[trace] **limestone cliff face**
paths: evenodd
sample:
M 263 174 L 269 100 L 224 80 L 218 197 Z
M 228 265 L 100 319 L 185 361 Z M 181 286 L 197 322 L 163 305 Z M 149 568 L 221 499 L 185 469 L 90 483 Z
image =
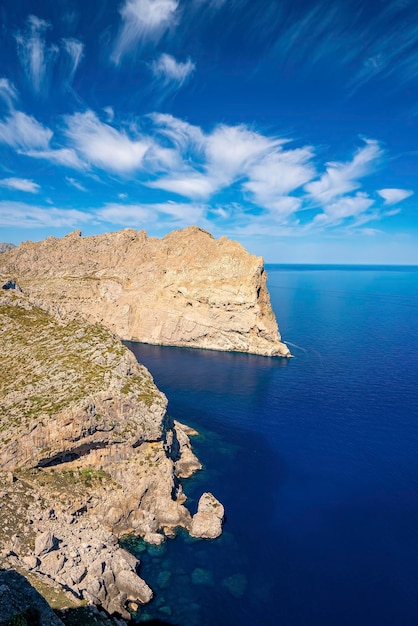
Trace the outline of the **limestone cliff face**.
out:
M 127 602 L 144 603 L 151 599 L 152 591 L 137 575 L 138 562 L 118 547 L 117 537 L 126 532 L 134 532 L 152 543 L 160 543 L 180 527 L 191 530 L 193 519 L 186 506 L 180 478 L 189 476 L 201 466 L 191 449 L 189 438 L 192 431 L 166 414 L 167 400 L 155 385 L 150 374 L 109 330 L 78 317 L 63 320 L 38 307 L 16 288 L 0 290 L 0 485 L 0 567 L 4 558 L 8 566 L 29 570 L 62 590 L 71 590 L 78 600 L 103 606 L 109 611 L 128 617 Z M 202 528 L 198 537 L 216 536 Z
M 79 230 L 61 239 L 49 238 L 39 243 L 26 242 L 0 256 L 0 275 L 4 281 L 14 278 L 24 291 L 42 306 L 66 315 L 80 312 L 91 321 L 105 325 L 123 339 L 155 344 L 239 351 L 271 356 L 290 356 L 287 346 L 282 343 L 266 286 L 266 277 L 262 258 L 248 254 L 241 245 L 222 237 L 216 240 L 208 233 L 195 226 L 181 231 L 175 231 L 161 239 L 151 238 L 143 231 L 129 230 L 83 238 Z

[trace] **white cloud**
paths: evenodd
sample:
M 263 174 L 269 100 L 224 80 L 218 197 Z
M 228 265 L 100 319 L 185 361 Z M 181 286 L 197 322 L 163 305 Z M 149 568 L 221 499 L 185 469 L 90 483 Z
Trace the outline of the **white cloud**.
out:
M 63 44 L 64 48 L 68 55 L 70 59 L 70 65 L 68 81 L 71 83 L 74 77 L 76 71 L 83 57 L 83 53 L 84 47 L 83 43 L 75 39 L 63 39 Z
M 301 203 L 295 198 L 291 198 L 292 203 L 283 203 L 282 197 L 297 189 L 315 176 L 315 170 L 310 162 L 313 156 L 313 151 L 311 147 L 305 147 L 300 149 L 286 150 L 276 150 L 266 155 L 251 167 L 249 174 L 249 180 L 243 185 L 244 189 L 252 194 L 253 202 L 260 206 L 280 212 L 284 209 L 289 212 L 293 206 L 293 211 L 297 210 Z
M 377 141 L 367 139 L 364 146 L 358 150 L 351 161 L 343 163 L 335 162 L 328 163 L 326 171 L 319 180 L 313 181 L 305 185 L 305 189 L 315 202 L 322 205 L 330 202 L 336 198 L 357 189 L 361 186 L 359 179 L 370 173 L 376 166 L 376 164 L 382 156 L 383 152 Z
M 66 117 L 66 126 L 65 133 L 76 151 L 91 164 L 100 168 L 124 174 L 132 172 L 142 167 L 144 158 L 152 143 L 150 139 L 142 137 L 132 139 L 123 131 L 118 131 L 113 127 L 100 121 L 93 111 L 88 111 L 84 113 L 78 113 Z
M 40 186 L 32 180 L 12 177 L 13 178 L 0 179 L 0 186 L 15 190 L 27 192 L 32 193 L 38 193 L 40 190 Z
M 158 41 L 167 29 L 176 23 L 177 17 L 178 0 L 125 0 L 120 12 L 122 20 L 122 24 L 118 35 L 112 56 L 112 61 L 118 65 L 125 54 L 133 50 L 139 43 L 147 41 Z
M 49 23 L 31 14 L 27 20 L 27 29 L 25 33 L 20 33 L 16 36 L 18 55 L 23 68 L 34 91 L 39 94 L 43 91 L 47 83 L 49 70 L 58 52 L 57 46 L 53 46 L 47 47 L 43 36 L 45 31 L 50 27 Z
M 169 114 L 153 113 L 148 116 L 152 121 L 154 125 L 158 128 L 158 132 L 171 141 L 174 145 L 177 151 L 181 153 L 191 151 L 198 156 L 203 151 L 206 141 L 206 137 L 201 128 L 184 121 Z
M 107 122 L 111 123 L 114 119 L 115 115 L 114 110 L 112 106 L 107 106 L 103 108 L 103 110 L 107 117 Z
M 92 222 L 92 216 L 88 213 L 72 209 L 62 209 L 54 207 L 33 206 L 25 203 L 0 201 L 0 225 L 6 227 L 28 228 L 49 227 L 53 228 L 64 227 L 74 228 L 83 223 Z
M 161 178 L 147 184 L 149 187 L 161 189 L 178 194 L 191 199 L 205 199 L 212 195 L 219 187 L 218 181 L 213 180 L 206 176 L 193 171 L 185 172 L 181 175 Z
M 297 210 L 300 206 L 300 200 L 285 196 L 311 179 L 316 173 L 311 163 L 313 151 L 310 147 L 283 151 L 282 147 L 288 140 L 263 135 L 250 129 L 244 125 L 233 126 L 219 125 L 209 134 L 204 134 L 201 129 L 168 115 L 154 114 L 151 118 L 160 130 L 161 134 L 172 143 L 178 155 L 177 171 L 172 171 L 167 175 L 149 183 L 150 186 L 179 194 L 192 199 L 206 199 L 218 191 L 235 183 L 241 181 L 243 190 L 249 192 L 252 201 L 259 206 L 284 214 Z
M 234 126 L 220 125 L 206 138 L 205 151 L 207 162 L 207 171 L 229 182 L 246 173 L 258 160 L 285 141 L 266 137 L 249 129 L 244 125 Z
M 374 236 L 378 234 L 380 234 L 383 232 L 379 229 L 366 227 L 367 228 L 362 228 L 358 230 L 362 233 L 361 234 L 368 236 Z
M 349 218 L 357 218 L 357 224 L 364 223 L 372 218 L 377 217 L 377 213 L 369 216 L 365 215 L 366 211 L 373 205 L 373 200 L 365 193 L 359 192 L 354 196 L 344 196 L 328 204 L 324 208 L 324 212 L 316 215 L 313 221 L 313 226 L 324 226 L 337 225 Z
M 60 148 L 58 149 L 34 150 L 29 150 L 22 152 L 27 156 L 34 158 L 47 160 L 54 164 L 79 170 L 86 169 L 86 164 L 82 161 L 80 159 L 74 150 L 69 148 Z
M 14 104 L 17 99 L 18 94 L 13 84 L 6 78 L 0 78 L 0 97 L 6 104 L 9 109 L 13 111 Z
M 163 53 L 160 57 L 151 64 L 151 68 L 154 75 L 162 81 L 165 85 L 174 84 L 179 87 L 189 78 L 194 71 L 196 66 L 189 58 L 186 62 L 179 62 L 171 55 Z
M 151 208 L 146 205 L 127 205 L 115 203 L 108 203 L 102 208 L 96 210 L 95 213 L 96 217 L 101 221 L 119 225 L 135 227 L 149 223 L 155 216 Z
M 80 191 L 86 192 L 87 190 L 83 185 L 73 178 L 68 176 L 64 178 L 67 182 L 69 184 Z
M 400 202 L 413 195 L 415 193 L 411 190 L 408 190 L 396 188 L 387 188 L 383 189 L 377 190 L 377 192 L 384 200 L 386 205 L 391 205 Z
M 206 221 L 204 217 L 206 209 L 204 205 L 188 203 L 165 202 L 167 203 L 139 204 L 126 204 L 110 203 L 95 211 L 95 217 L 101 221 L 107 222 L 113 224 L 133 227 L 146 226 L 151 223 L 157 221 L 163 216 L 165 224 L 168 220 L 172 227 L 178 227 L 185 226 L 198 222 L 206 225 Z
M 48 149 L 49 142 L 53 135 L 52 131 L 41 124 L 33 117 L 19 111 L 14 111 L 2 122 L 0 122 L 0 141 L 12 147 L 21 151 L 27 151 L 33 149 Z
M 0 121 L 0 142 L 8 145 L 19 153 L 34 158 L 47 160 L 58 165 L 65 166 L 77 169 L 85 169 L 86 165 L 81 161 L 75 151 L 70 148 L 51 148 L 50 143 L 53 137 L 53 131 L 44 126 L 33 117 L 26 114 L 20 111 L 13 111 L 4 121 Z

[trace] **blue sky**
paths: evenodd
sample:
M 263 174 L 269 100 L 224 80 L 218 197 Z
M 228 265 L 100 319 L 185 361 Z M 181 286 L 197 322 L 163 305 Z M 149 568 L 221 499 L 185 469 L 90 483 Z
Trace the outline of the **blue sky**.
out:
M 270 262 L 299 263 L 418 263 L 418 8 L 413 0 L 314 1 L 282 0 L 45 0 L 37 3 L 21 0 L 3 0 L 0 10 L 0 240 L 15 242 L 62 235 L 79 227 L 85 235 L 131 227 L 158 236 L 194 223 L 218 236 L 227 234 Z

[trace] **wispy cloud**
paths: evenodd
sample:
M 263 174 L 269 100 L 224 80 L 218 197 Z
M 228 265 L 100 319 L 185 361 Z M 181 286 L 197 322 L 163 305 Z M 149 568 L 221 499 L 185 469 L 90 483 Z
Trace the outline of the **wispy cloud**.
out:
M 19 191 L 29 192 L 34 194 L 39 193 L 40 189 L 40 185 L 29 179 L 16 178 L 12 178 L 0 179 L 0 186 L 3 187 Z
M 406 199 L 414 194 L 413 190 L 408 190 L 396 188 L 387 188 L 383 189 L 377 190 L 377 192 L 384 200 L 386 205 L 390 205 L 398 203 Z
M 49 143 L 54 133 L 48 128 L 44 126 L 33 117 L 26 114 L 20 111 L 13 111 L 4 121 L 0 121 L 0 142 L 7 144 L 11 147 L 24 152 L 37 149 L 41 150 L 49 148 Z
M 33 158 L 46 160 L 56 165 L 72 168 L 79 170 L 83 170 L 87 169 L 87 165 L 81 160 L 73 149 L 69 148 L 56 148 L 58 149 L 36 150 L 28 150 L 24 152 L 25 155 Z
M 323 212 L 315 216 L 313 222 L 313 226 L 334 226 L 340 224 L 345 220 L 349 218 L 362 218 L 356 223 L 363 223 L 372 219 L 376 215 L 365 216 L 366 211 L 373 205 L 373 200 L 369 198 L 367 194 L 362 192 L 358 192 L 353 196 L 344 196 L 326 205 Z
M 204 205 L 189 203 L 166 202 L 164 203 L 134 204 L 128 204 L 110 203 L 101 208 L 96 210 L 94 214 L 98 220 L 113 224 L 134 227 L 143 227 L 156 222 L 162 215 L 164 218 L 164 223 L 168 222 L 171 227 L 180 227 L 198 223 L 202 226 L 208 224 L 205 218 L 206 208 Z
M 32 88 L 38 95 L 44 92 L 48 82 L 50 68 L 53 63 L 58 52 L 58 47 L 54 45 L 47 47 L 44 37 L 45 31 L 51 27 L 49 23 L 31 14 L 27 19 L 27 28 L 25 32 L 16 35 L 17 48 L 20 61 Z
M 416 5 L 412 2 L 384 2 L 371 20 L 369 3 L 351 3 L 335 2 L 331 3 L 319 0 L 310 10 L 307 4 L 305 10 L 292 10 L 289 5 L 284 4 L 280 24 L 276 24 L 275 33 L 275 41 L 266 58 L 271 64 L 271 55 L 282 67 L 299 66 L 304 74 L 321 64 L 332 72 L 342 68 L 345 72 L 339 73 L 344 79 L 348 90 L 352 95 L 361 87 L 372 81 L 391 78 L 392 82 L 389 88 L 394 89 L 416 79 L 418 60 L 418 27 L 416 19 Z M 257 27 L 259 37 L 267 41 L 270 28 L 261 15 Z
M 74 39 L 63 39 L 63 46 L 68 56 L 70 63 L 68 79 L 68 83 L 71 83 L 74 77 L 76 71 L 83 57 L 84 44 L 78 40 Z
M 66 180 L 68 184 L 77 189 L 80 191 L 86 192 L 87 190 L 82 184 L 73 178 L 71 177 L 66 176 L 65 179 Z
M 34 206 L 29 204 L 16 202 L 0 201 L 0 225 L 6 227 L 29 228 L 38 228 L 45 227 L 58 228 L 62 227 L 75 228 L 81 224 L 91 222 L 93 217 L 85 212 L 72 209 L 64 209 L 53 207 Z
M 357 189 L 361 186 L 360 179 L 373 171 L 376 167 L 380 159 L 383 155 L 383 151 L 377 141 L 365 139 L 365 145 L 356 152 L 352 160 L 344 163 L 338 162 L 331 162 L 327 164 L 326 170 L 319 180 L 313 181 L 305 185 L 305 189 L 315 202 L 322 205 L 329 203 L 335 198 Z
M 300 207 L 301 203 L 300 199 L 288 195 L 312 179 L 316 174 L 312 161 L 314 154 L 313 147 L 303 147 L 305 148 L 287 150 L 277 149 L 264 156 L 250 168 L 248 181 L 244 183 L 243 188 L 251 194 L 254 203 L 284 215 L 293 213 Z
M 119 131 L 113 127 L 100 121 L 94 112 L 87 111 L 66 117 L 66 126 L 65 133 L 75 150 L 90 164 L 100 168 L 122 174 L 132 172 L 141 168 L 146 153 L 149 149 L 152 142 L 147 138 L 140 136 L 133 138 L 129 137 L 123 130 Z
M 195 64 L 189 59 L 185 62 L 179 62 L 171 55 L 163 53 L 158 59 L 152 62 L 151 68 L 154 75 L 164 86 L 173 86 L 176 88 L 180 87 L 191 75 L 195 69 Z
M 383 160 L 384 152 L 376 140 L 367 138 L 348 161 L 331 161 L 321 167 L 318 156 L 313 146 L 297 146 L 289 139 L 262 133 L 244 124 L 234 126 L 219 124 L 209 131 L 168 114 L 153 114 L 140 118 L 105 122 L 92 110 L 63 117 L 65 122 L 58 126 L 57 136 L 34 118 L 19 111 L 13 110 L 0 124 L 0 140 L 19 153 L 94 176 L 97 169 L 126 181 L 183 197 L 183 201 L 148 204 L 114 203 L 90 213 L 91 219 L 125 225 L 140 223 L 146 219 L 157 219 L 174 226 L 194 222 L 214 224 L 219 221 L 230 228 L 238 219 L 241 227 L 250 232 L 254 221 L 267 232 L 269 223 L 273 233 L 294 228 L 300 232 L 333 228 L 340 225 L 356 229 L 368 222 L 391 216 L 387 210 L 362 189 L 364 177 L 376 170 Z M 409 190 L 387 188 L 376 192 L 386 205 L 393 205 L 412 194 Z M 222 194 L 232 189 L 242 209 L 219 209 Z M 81 191 L 86 190 L 83 182 L 67 175 L 66 183 Z
M 189 124 L 168 115 L 154 115 L 152 119 L 157 125 L 162 135 L 171 142 L 179 155 L 177 171 L 171 171 L 168 176 L 163 176 L 150 184 L 151 186 L 174 192 L 192 199 L 206 199 L 218 190 L 230 186 L 237 180 L 251 177 L 251 173 L 259 162 L 268 154 L 275 151 L 285 140 L 269 138 L 248 128 L 244 125 L 236 126 L 218 125 L 210 134 L 206 134 L 198 127 Z M 193 166 L 191 162 L 191 155 L 193 155 Z
M 18 97 L 17 91 L 12 83 L 6 78 L 0 78 L 0 97 L 6 104 L 9 110 L 13 110 L 16 101 Z
M 122 22 L 111 58 L 114 63 L 118 65 L 124 55 L 133 50 L 138 44 L 149 41 L 158 41 L 167 29 L 174 25 L 177 19 L 178 0 L 125 0 L 120 12 Z

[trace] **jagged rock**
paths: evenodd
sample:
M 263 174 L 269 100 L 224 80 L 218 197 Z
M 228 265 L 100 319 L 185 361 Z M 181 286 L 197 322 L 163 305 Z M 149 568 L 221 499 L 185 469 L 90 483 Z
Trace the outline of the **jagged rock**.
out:
M 38 535 L 35 540 L 35 548 L 34 552 L 37 557 L 41 557 L 56 548 L 58 544 L 58 541 L 51 531 L 46 532 Z
M 38 558 L 33 555 L 26 555 L 28 556 L 24 556 L 22 560 L 23 560 L 24 564 L 30 569 L 36 569 L 38 566 L 40 562 Z
M 218 537 L 222 532 L 222 523 L 224 515 L 224 506 L 210 493 L 204 493 L 199 500 L 197 513 L 193 516 L 190 531 L 190 535 L 197 538 L 202 538 L 213 539 Z
M 65 565 L 67 559 L 63 555 L 58 552 L 50 552 L 42 557 L 40 563 L 38 559 L 38 563 L 37 566 L 41 568 L 42 571 L 54 577 L 62 570 Z M 30 556 L 25 558 L 30 560 Z M 24 562 L 28 562 L 27 560 Z M 36 545 L 35 548 L 36 551 Z
M 161 545 L 164 541 L 165 539 L 163 535 L 159 533 L 153 533 L 149 532 L 144 535 L 144 541 L 145 541 L 150 544 L 155 545 Z
M 131 571 L 121 570 L 116 576 L 115 584 L 120 591 L 126 595 L 129 601 L 136 601 L 142 604 L 149 602 L 153 596 L 153 592 L 146 583 Z
M 84 314 L 90 321 L 103 323 L 121 338 L 155 344 L 172 345 L 247 352 L 271 356 L 290 356 L 288 348 L 282 343 L 266 286 L 266 276 L 262 258 L 251 255 L 239 244 L 222 237 L 216 240 L 207 232 L 194 226 L 168 234 L 161 240 L 149 237 L 144 231 L 129 230 L 82 238 L 79 230 L 61 239 L 50 237 L 39 243 L 26 242 L 0 256 L 0 276 L 7 280 L 13 275 L 24 291 L 45 308 L 57 310 L 60 315 Z
M 3 242 L 0 242 L 0 254 L 1 254 L 16 247 L 15 244 Z
M 191 450 L 188 431 L 192 430 L 193 434 L 196 432 L 191 429 L 189 429 L 179 422 L 175 420 L 174 425 L 174 432 L 177 440 L 179 460 L 176 463 L 176 472 L 179 477 L 183 478 L 187 478 L 193 475 L 198 470 L 202 469 L 202 466 L 200 462 Z

